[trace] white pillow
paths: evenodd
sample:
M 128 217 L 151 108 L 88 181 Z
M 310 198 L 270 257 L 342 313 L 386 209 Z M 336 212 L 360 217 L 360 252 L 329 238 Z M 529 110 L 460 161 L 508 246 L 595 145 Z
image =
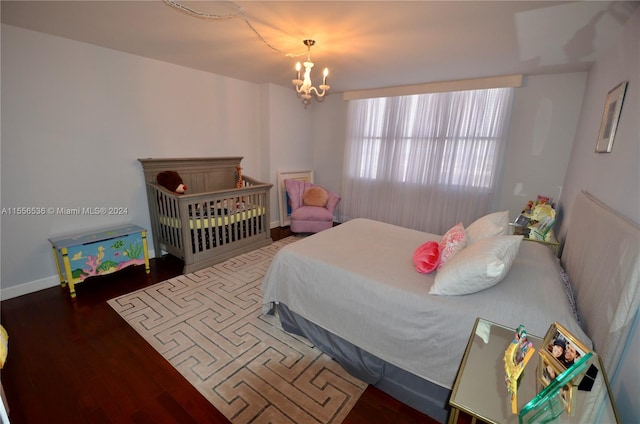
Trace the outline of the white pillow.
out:
M 503 211 L 486 215 L 476 220 L 466 228 L 467 238 L 467 245 L 470 245 L 480 240 L 490 237 L 508 234 L 509 220 L 509 211 Z
M 492 287 L 502 280 L 507 274 L 518 252 L 523 236 L 504 235 L 483 239 L 464 249 L 449 260 L 442 268 L 438 269 L 434 283 L 428 294 L 443 295 L 461 295 L 473 293 Z

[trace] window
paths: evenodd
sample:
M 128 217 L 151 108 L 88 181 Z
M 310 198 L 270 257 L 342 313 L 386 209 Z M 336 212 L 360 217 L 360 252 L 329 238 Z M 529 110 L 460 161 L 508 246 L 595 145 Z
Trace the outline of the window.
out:
M 346 149 L 344 199 L 348 200 L 343 208 L 347 219 L 359 216 L 379 219 L 380 209 L 380 197 L 392 189 L 396 192 L 385 201 L 393 201 L 396 206 L 385 215 L 386 222 L 397 222 L 399 216 L 409 216 L 414 214 L 403 209 L 415 204 L 411 197 L 418 196 L 436 198 L 449 202 L 462 204 L 461 193 L 467 193 L 471 202 L 478 202 L 479 194 L 484 198 L 471 209 L 477 211 L 478 206 L 487 212 L 501 169 L 501 164 L 513 93 L 512 87 L 490 89 L 356 100 L 349 102 L 349 118 Z M 362 200 L 368 190 L 371 203 L 365 206 L 353 205 L 348 199 L 352 195 Z M 407 226 L 423 228 L 426 224 L 414 224 Z M 433 206 L 428 209 L 431 214 L 437 208 Z M 453 214 L 454 219 L 465 214 Z M 439 205 L 439 210 L 450 209 Z M 449 198 L 442 193 L 450 193 Z

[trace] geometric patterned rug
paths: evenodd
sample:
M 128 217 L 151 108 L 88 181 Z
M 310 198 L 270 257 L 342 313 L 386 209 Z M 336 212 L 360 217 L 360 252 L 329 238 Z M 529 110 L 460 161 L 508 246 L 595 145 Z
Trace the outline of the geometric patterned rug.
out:
M 109 305 L 167 360 L 222 413 L 234 423 L 341 423 L 363 392 L 367 385 L 349 374 L 334 361 L 314 347 L 304 338 L 292 335 L 283 331 L 276 316 L 262 314 L 261 283 L 275 253 L 283 246 L 298 240 L 292 235 L 267 246 L 193 273 L 179 276 L 108 301 Z

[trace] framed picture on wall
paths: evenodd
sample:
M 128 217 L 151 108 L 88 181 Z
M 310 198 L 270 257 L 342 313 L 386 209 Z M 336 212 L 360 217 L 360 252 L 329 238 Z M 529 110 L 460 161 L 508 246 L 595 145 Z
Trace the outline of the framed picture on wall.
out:
M 294 179 L 306 182 L 313 183 L 313 171 L 277 171 L 278 197 L 280 216 L 280 226 L 283 227 L 290 225 L 290 221 L 291 209 L 287 192 L 285 188 L 284 181 L 286 179 Z
M 627 81 L 623 81 L 615 87 L 607 94 L 597 142 L 595 151 L 599 153 L 606 153 L 611 152 L 619 119 L 628 82 Z

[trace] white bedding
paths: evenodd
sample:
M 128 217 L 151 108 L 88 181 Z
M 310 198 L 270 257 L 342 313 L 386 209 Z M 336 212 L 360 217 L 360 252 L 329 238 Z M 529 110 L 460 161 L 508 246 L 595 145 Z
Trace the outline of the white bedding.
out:
M 268 312 L 272 302 L 281 302 L 297 314 L 388 362 L 443 387 L 451 388 L 476 317 L 480 317 L 513 327 L 524 324 L 530 334 L 543 336 L 555 320 L 590 347 L 590 341 L 578 324 L 573 314 L 561 281 L 559 264 L 550 249 L 540 243 L 522 242 L 516 260 L 504 280 L 493 287 L 474 294 L 462 296 L 436 296 L 427 294 L 436 274 L 418 274 L 412 263 L 413 251 L 428 240 L 439 241 L 439 236 L 366 219 L 356 219 L 288 245 L 277 253 L 263 281 L 264 313 Z

